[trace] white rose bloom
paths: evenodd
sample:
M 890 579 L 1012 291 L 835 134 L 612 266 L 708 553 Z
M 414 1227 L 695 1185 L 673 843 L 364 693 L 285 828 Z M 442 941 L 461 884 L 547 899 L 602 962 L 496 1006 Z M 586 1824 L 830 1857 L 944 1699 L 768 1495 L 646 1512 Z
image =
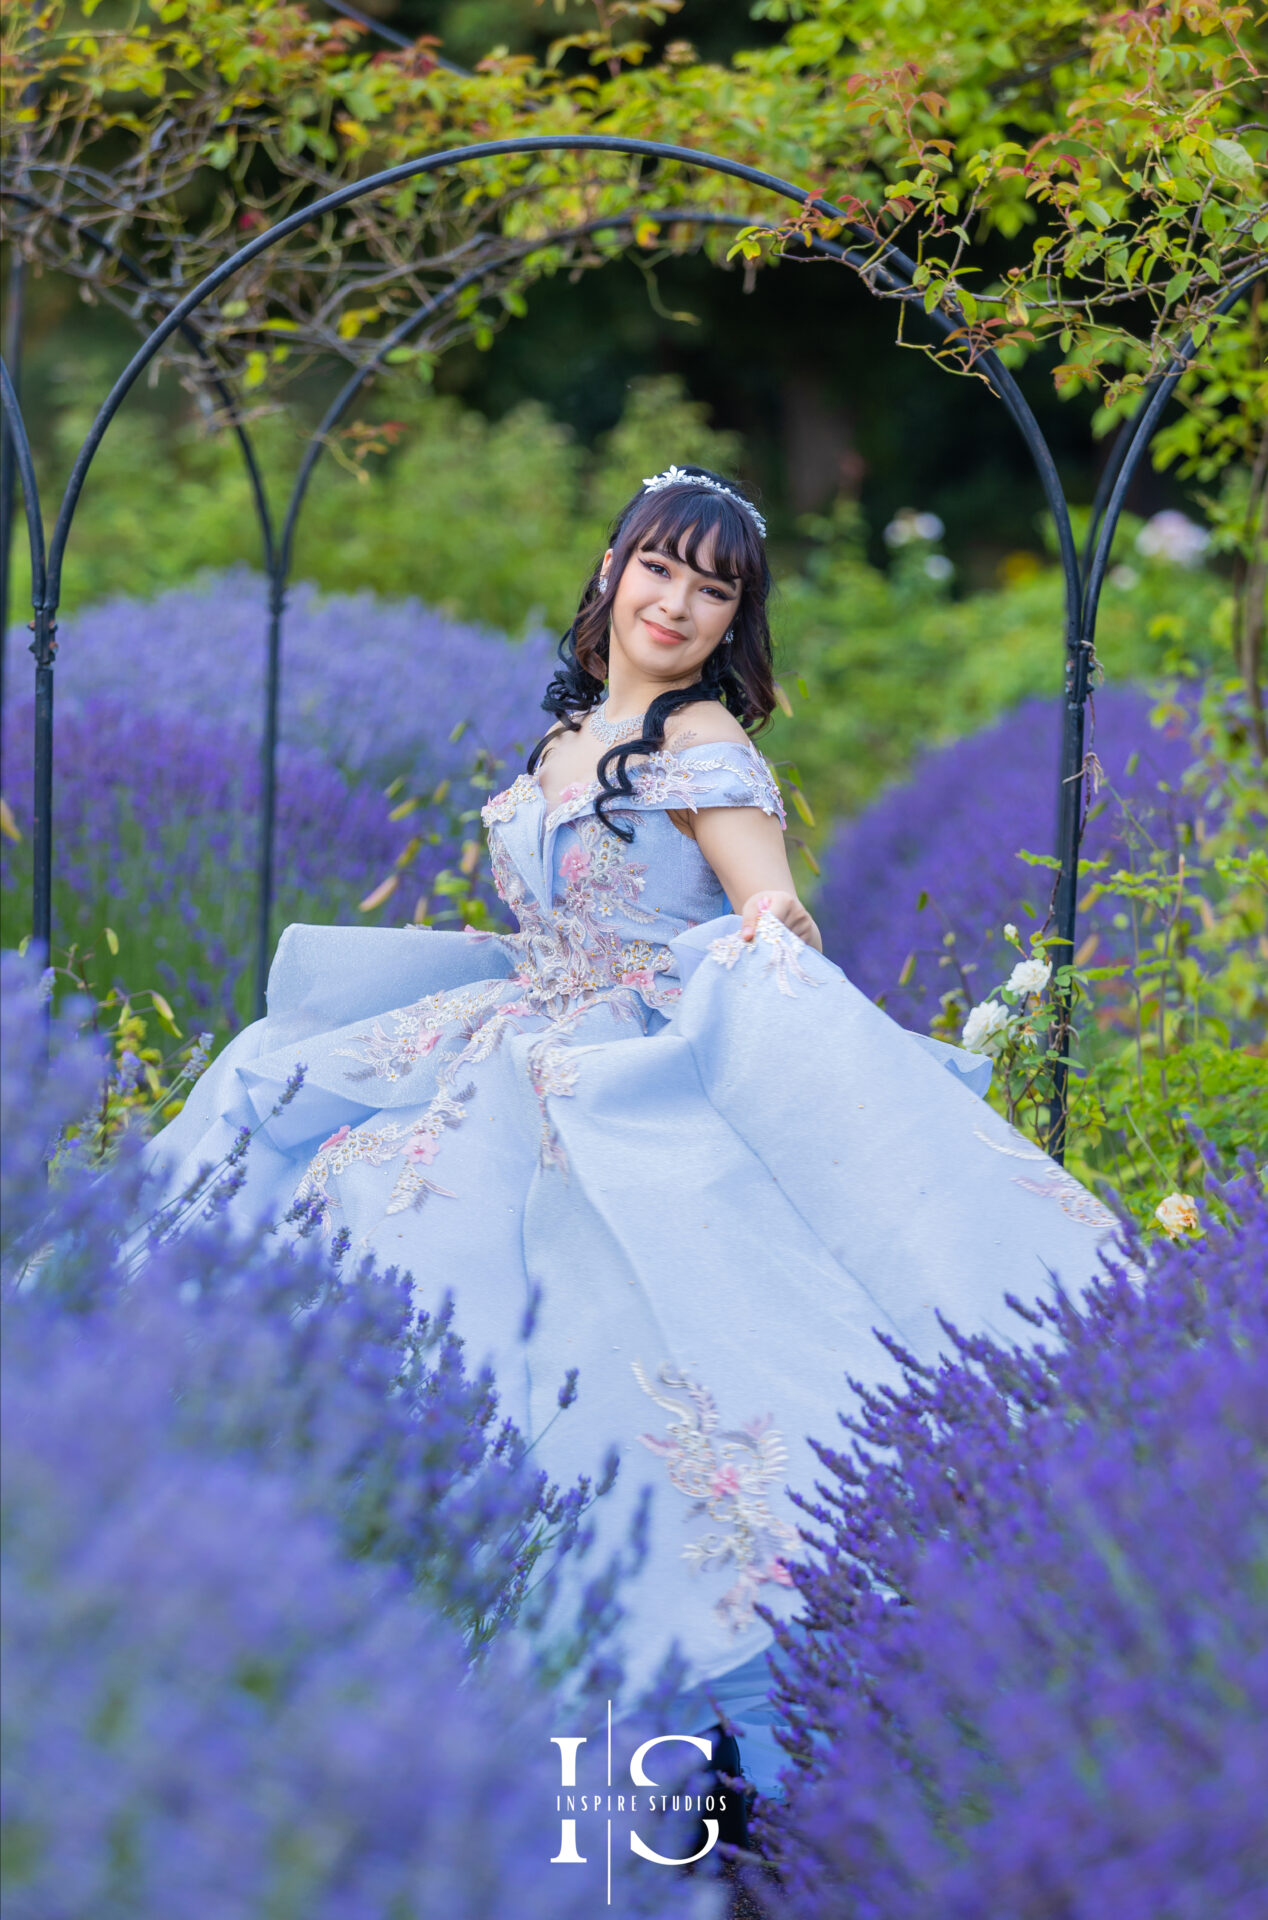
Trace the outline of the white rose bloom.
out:
M 924 570 L 928 578 L 938 581 L 948 580 L 954 572 L 953 564 L 945 555 L 937 554 L 931 554 L 924 560 Z
M 974 1007 L 967 1016 L 962 1033 L 963 1044 L 971 1051 L 984 1052 L 990 1051 L 993 1041 L 1009 1024 L 1010 1016 L 1008 1008 L 1000 1003 L 987 1000 Z
M 1008 991 L 1027 995 L 1041 993 L 1047 985 L 1052 971 L 1050 963 L 1038 957 L 1017 962 L 1006 984 Z
M 914 515 L 912 524 L 916 537 L 928 541 L 935 541 L 941 538 L 945 532 L 944 524 L 938 515 L 930 512 L 919 512 Z
M 1199 1229 L 1199 1221 L 1195 1202 L 1192 1197 L 1175 1191 L 1163 1199 L 1155 1209 L 1155 1217 L 1170 1237 L 1175 1238 L 1182 1234 L 1196 1233 Z

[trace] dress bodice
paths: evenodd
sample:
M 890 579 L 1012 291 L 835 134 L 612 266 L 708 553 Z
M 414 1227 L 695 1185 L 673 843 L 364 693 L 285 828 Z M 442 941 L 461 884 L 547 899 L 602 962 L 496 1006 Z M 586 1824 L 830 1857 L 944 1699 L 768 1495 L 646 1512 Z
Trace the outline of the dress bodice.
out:
M 485 805 L 482 816 L 488 830 L 493 873 L 500 897 L 515 917 L 519 931 L 501 938 L 533 1009 L 558 1016 L 597 997 L 619 994 L 650 1030 L 659 1026 L 680 995 L 680 983 L 670 942 L 689 928 L 728 911 L 723 888 L 694 839 L 682 832 L 669 817 L 670 810 L 749 806 L 784 820 L 778 785 L 767 763 L 751 744 L 722 742 L 664 748 L 630 769 L 634 793 L 607 810 L 634 834 L 629 842 L 612 832 L 593 812 L 598 780 L 565 787 L 556 806 L 548 809 L 539 780 L 525 773 Z

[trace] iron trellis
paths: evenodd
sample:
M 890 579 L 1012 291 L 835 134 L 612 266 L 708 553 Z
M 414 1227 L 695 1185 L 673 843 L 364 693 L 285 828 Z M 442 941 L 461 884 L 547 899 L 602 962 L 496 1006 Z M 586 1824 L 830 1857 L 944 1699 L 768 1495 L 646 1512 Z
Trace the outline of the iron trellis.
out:
M 785 180 L 722 155 L 629 136 L 540 134 L 443 150 L 352 183 L 293 213 L 243 245 L 170 308 L 119 375 L 76 454 L 50 539 L 46 542 L 29 439 L 8 366 L 0 367 L 5 434 L 22 488 L 31 555 L 34 652 L 36 662 L 33 935 L 47 950 L 51 940 L 53 677 L 61 571 L 75 512 L 96 450 L 135 381 L 177 329 L 184 329 L 201 302 L 250 262 L 294 231 L 366 195 L 448 167 L 529 153 L 597 152 L 676 163 L 734 179 L 836 221 L 866 244 L 866 253 L 821 240 L 815 246 L 857 269 L 872 290 L 915 301 L 914 263 L 897 248 L 881 245 L 833 204 Z M 1073 956 L 1076 925 L 1078 857 L 1083 825 L 1084 717 L 1090 682 L 1100 589 L 1128 486 L 1164 408 L 1195 349 L 1191 337 L 1177 351 L 1169 371 L 1152 385 L 1133 421 L 1123 429 L 1100 493 L 1083 565 L 1075 548 L 1069 509 L 1049 447 L 1017 384 L 993 352 L 983 351 L 974 362 L 1013 418 L 1032 456 L 1056 530 L 1065 588 L 1065 672 L 1058 811 L 1058 878 L 1053 902 L 1061 957 Z M 261 993 L 270 940 L 274 787 L 282 616 L 293 536 L 309 479 L 329 432 L 389 348 L 386 340 L 373 361 L 346 384 L 314 435 L 297 475 L 280 541 L 266 540 L 270 579 L 268 668 L 262 761 L 264 782 L 257 930 L 257 996 Z M 1059 994 L 1053 1036 L 1057 1054 L 1049 1149 L 1058 1161 L 1064 1153 L 1068 1104 L 1069 998 Z M 459 291 L 457 282 L 398 325 L 388 340 L 397 345 Z M 928 317 L 948 338 L 967 327 L 959 312 L 936 309 Z M 1220 308 L 1225 312 L 1258 276 L 1253 274 L 1230 290 Z M 630 212 L 585 224 L 591 230 L 629 224 Z M 710 216 L 718 224 L 753 225 L 752 217 Z M 526 251 L 551 244 L 550 237 L 537 237 Z

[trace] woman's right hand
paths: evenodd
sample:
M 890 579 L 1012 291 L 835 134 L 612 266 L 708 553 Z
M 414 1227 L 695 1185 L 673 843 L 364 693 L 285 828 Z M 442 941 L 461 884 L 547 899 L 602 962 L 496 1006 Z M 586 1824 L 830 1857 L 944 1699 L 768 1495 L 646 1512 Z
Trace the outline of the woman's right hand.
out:
M 817 927 L 807 910 L 794 893 L 783 891 L 761 891 L 753 895 L 745 902 L 741 915 L 741 937 L 750 943 L 755 938 L 759 919 L 763 912 L 770 912 L 801 940 L 821 952 L 823 943 Z

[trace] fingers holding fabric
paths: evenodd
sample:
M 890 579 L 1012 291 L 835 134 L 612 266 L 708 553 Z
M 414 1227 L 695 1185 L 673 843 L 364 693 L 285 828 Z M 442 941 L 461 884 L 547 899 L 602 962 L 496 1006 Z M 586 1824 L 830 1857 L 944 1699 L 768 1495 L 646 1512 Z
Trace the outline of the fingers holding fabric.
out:
M 771 913 L 793 932 L 797 937 L 822 952 L 822 942 L 815 922 L 795 894 L 785 891 L 763 890 L 749 897 L 741 911 L 741 937 L 750 943 L 756 936 L 758 922 L 763 911 Z

